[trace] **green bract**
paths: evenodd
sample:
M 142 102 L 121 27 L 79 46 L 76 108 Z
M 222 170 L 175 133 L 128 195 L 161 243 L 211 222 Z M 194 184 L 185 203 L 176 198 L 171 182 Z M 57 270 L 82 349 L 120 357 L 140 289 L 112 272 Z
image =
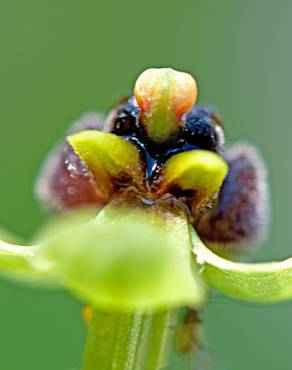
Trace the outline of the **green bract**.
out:
M 82 224 L 76 222 L 62 222 L 56 227 L 51 230 L 53 236 L 47 241 L 36 258 L 36 266 L 49 266 L 60 283 L 86 302 L 90 303 L 96 307 L 136 309 L 138 307 L 150 308 L 154 306 L 158 308 L 171 306 L 188 305 L 196 307 L 204 301 L 204 295 L 201 280 L 191 268 L 191 250 L 189 240 L 187 236 L 187 223 L 184 224 L 185 236 L 178 239 L 173 238 L 167 226 L 162 224 L 161 220 L 154 217 L 150 219 L 140 211 L 107 207 L 101 211 L 95 220 Z
M 81 214 L 60 219 L 55 225 L 51 225 L 44 231 L 38 239 L 42 246 L 36 247 L 17 247 L 1 245 L 0 266 L 7 272 L 32 276 L 39 276 L 42 283 L 45 275 L 49 281 L 55 281 L 57 285 L 67 288 L 80 299 L 97 307 L 116 309 L 134 310 L 138 308 L 151 309 L 155 308 L 160 309 L 176 306 L 187 305 L 194 307 L 201 306 L 205 299 L 205 291 L 204 286 L 193 265 L 187 221 L 183 218 L 178 225 L 169 219 L 165 225 L 159 216 L 146 214 L 142 210 L 124 209 L 109 206 L 103 209 L 96 218 L 89 221 Z M 5 253 L 8 248 L 9 254 Z
M 216 255 L 203 245 L 193 229 L 188 226 L 188 219 L 181 213 L 169 214 L 164 218 L 160 216 L 166 209 L 147 212 L 140 209 L 122 208 L 110 205 L 100 212 L 96 218 L 90 220 L 79 214 L 60 220 L 43 232 L 40 246 L 28 247 L 14 246 L 4 242 L 0 242 L 0 269 L 7 275 L 52 284 L 69 289 L 78 298 L 97 307 L 116 309 L 134 310 L 138 308 L 153 309 L 187 305 L 197 308 L 204 303 L 206 293 L 202 280 L 229 296 L 255 302 L 276 302 L 292 297 L 292 259 L 280 262 L 248 264 L 229 261 Z M 191 258 L 191 247 L 194 254 Z

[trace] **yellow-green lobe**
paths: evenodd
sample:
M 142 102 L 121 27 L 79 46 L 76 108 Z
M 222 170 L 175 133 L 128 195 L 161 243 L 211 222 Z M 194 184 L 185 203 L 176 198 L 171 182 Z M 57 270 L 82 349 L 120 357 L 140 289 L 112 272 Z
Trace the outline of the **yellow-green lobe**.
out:
M 178 187 L 183 190 L 193 190 L 207 197 L 211 197 L 221 186 L 228 170 L 228 166 L 224 159 L 217 154 L 206 150 L 193 150 L 174 155 L 166 162 L 163 173 L 163 179 L 161 185 L 161 191 L 163 192 L 172 187 Z
M 143 168 L 138 150 L 134 146 L 134 145 L 124 139 L 113 134 L 95 130 L 86 130 L 72 135 L 67 138 L 77 155 L 81 158 L 93 173 L 95 177 L 98 181 L 102 191 L 105 193 L 109 192 L 112 186 L 111 178 L 116 178 L 120 176 L 126 176 L 132 178 L 134 183 L 138 185 L 142 182 L 143 174 Z

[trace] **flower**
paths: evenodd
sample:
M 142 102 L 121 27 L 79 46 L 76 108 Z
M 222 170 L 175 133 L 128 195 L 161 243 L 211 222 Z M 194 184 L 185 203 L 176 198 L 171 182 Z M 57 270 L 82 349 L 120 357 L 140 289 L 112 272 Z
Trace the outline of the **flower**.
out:
M 245 144 L 225 150 L 223 123 L 213 111 L 196 105 L 197 85 L 193 76 L 165 68 L 147 70 L 137 78 L 133 95 L 121 101 L 104 122 L 99 115 L 93 114 L 82 119 L 67 136 L 67 140 L 49 157 L 39 178 L 37 188 L 40 199 L 49 207 L 59 212 L 90 205 L 94 206 L 89 213 L 66 214 L 38 236 L 38 247 L 20 247 L 0 242 L 0 269 L 5 273 L 30 282 L 36 281 L 67 288 L 80 299 L 95 306 L 121 310 L 160 309 L 187 305 L 197 309 L 205 302 L 207 284 L 233 297 L 258 302 L 278 301 L 292 297 L 292 259 L 277 263 L 247 264 L 232 262 L 217 255 L 209 248 L 230 253 L 243 244 L 249 244 L 258 238 L 266 222 L 267 204 L 266 176 L 263 164 L 256 152 Z M 200 236 L 209 246 L 203 245 Z

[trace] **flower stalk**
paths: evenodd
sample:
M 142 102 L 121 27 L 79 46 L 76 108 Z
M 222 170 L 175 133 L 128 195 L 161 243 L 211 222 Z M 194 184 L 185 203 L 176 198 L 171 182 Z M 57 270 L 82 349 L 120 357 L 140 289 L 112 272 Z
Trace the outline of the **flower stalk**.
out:
M 179 317 L 178 310 L 174 309 L 156 313 L 144 313 L 138 310 L 132 313 L 127 313 L 118 311 L 107 312 L 94 309 L 88 333 L 83 370 L 96 370 L 100 369 L 107 370 L 156 370 L 164 368 L 170 363 L 170 356 L 175 346 L 175 336 Z

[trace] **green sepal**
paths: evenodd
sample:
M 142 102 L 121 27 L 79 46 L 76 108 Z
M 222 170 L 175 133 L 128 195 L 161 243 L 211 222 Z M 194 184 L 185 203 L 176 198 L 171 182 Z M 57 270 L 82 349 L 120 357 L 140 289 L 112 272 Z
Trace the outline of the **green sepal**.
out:
M 257 263 L 244 263 L 234 262 L 223 258 L 215 254 L 203 244 L 194 230 L 191 230 L 193 246 L 193 251 L 200 266 L 200 272 L 202 276 L 208 284 L 226 295 L 238 299 L 258 303 L 273 303 L 287 300 L 292 298 L 292 258 L 279 262 Z
M 54 287 L 58 285 L 55 280 L 55 278 L 51 270 L 47 270 L 41 269 L 34 265 L 34 258 L 38 253 L 41 247 L 37 246 L 21 246 L 10 244 L 6 242 L 0 241 L 0 271 L 1 275 L 15 281 L 27 283 L 35 286 Z
M 200 307 L 206 299 L 206 292 L 202 279 L 212 287 L 233 298 L 260 303 L 269 303 L 283 301 L 292 298 L 292 257 L 281 262 L 259 263 L 241 263 L 228 260 L 216 255 L 203 244 L 184 215 L 168 212 L 163 206 L 155 205 L 155 209 L 146 211 L 138 208 L 121 208 L 116 205 L 109 205 L 92 220 L 82 214 L 68 216 L 52 225 L 42 235 L 40 246 L 18 246 L 0 241 L 0 270 L 2 274 L 26 282 L 38 283 L 47 286 L 61 286 L 68 289 L 78 298 L 98 308 L 129 311 L 138 309 L 153 310 L 182 306 Z M 196 258 L 192 258 L 191 247 L 194 254 Z

